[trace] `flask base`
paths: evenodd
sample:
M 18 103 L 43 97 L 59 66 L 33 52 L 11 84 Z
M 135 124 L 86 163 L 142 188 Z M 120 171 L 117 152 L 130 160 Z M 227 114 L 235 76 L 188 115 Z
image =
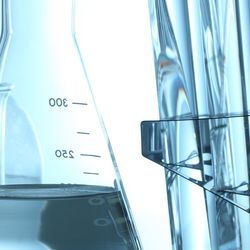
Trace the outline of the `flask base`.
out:
M 31 249 L 76 250 L 80 249 L 97 250 L 127 250 L 140 249 L 136 244 L 136 236 L 132 228 L 120 193 L 111 188 L 80 185 L 19 185 L 19 190 L 14 186 L 5 186 L 8 195 L 3 196 L 3 188 L 1 189 L 0 206 L 0 249 L 13 250 Z M 59 197 L 59 190 L 61 187 L 61 194 Z

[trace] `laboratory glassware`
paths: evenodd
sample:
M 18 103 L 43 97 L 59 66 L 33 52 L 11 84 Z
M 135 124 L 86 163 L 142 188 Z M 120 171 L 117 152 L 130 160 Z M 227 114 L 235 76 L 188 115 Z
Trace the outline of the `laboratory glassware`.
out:
M 250 1 L 202 1 L 179 1 L 149 0 L 150 17 L 155 65 L 160 121 L 146 121 L 142 123 L 142 151 L 143 155 L 166 168 L 166 180 L 173 249 L 248 249 L 250 244 L 248 237 L 250 221 L 249 184 L 249 119 L 250 115 L 249 96 L 249 46 L 247 46 L 249 39 L 248 27 L 250 18 L 249 7 Z M 204 188 L 199 190 L 193 183 Z
M 96 107 L 89 82 L 87 78 L 75 32 L 75 20 L 76 0 L 1 0 L 2 23 L 0 49 L 0 92 L 1 96 L 0 123 L 1 134 L 0 171 L 0 249 L 102 249 L 141 249 L 128 203 L 113 153 L 101 116 Z

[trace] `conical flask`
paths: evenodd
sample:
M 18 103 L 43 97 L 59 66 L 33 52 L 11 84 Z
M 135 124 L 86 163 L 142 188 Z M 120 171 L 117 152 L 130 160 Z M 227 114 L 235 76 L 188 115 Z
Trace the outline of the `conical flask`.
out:
M 97 111 L 78 46 L 74 29 L 74 14 L 76 2 L 72 0 L 2 0 L 2 25 L 0 59 L 1 127 L 0 204 L 0 218 L 1 228 L 0 245 L 7 249 L 141 249 L 122 186 L 121 180 L 107 135 L 100 115 Z M 14 245 L 19 240 L 27 243 Z

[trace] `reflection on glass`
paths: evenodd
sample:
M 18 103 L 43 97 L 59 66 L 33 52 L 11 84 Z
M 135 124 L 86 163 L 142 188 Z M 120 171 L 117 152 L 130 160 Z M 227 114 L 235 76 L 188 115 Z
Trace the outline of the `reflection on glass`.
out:
M 112 249 L 136 250 L 141 248 L 114 156 L 104 125 L 96 108 L 89 82 L 85 70 L 77 41 L 75 15 L 77 9 L 75 0 L 0 0 L 1 17 L 0 58 L 0 193 L 0 249 L 10 250 L 21 249 L 69 249 L 75 250 L 80 249 L 97 250 Z
M 235 116 L 220 118 L 213 118 L 152 121 L 142 123 L 142 138 L 147 137 L 147 141 L 143 139 L 142 152 L 144 156 L 163 166 L 169 170 L 174 172 L 214 193 L 239 206 L 243 209 L 250 212 L 250 205 L 249 201 L 250 191 L 248 178 L 250 166 L 248 160 L 249 144 L 249 140 L 247 136 L 249 133 L 250 114 L 249 116 Z M 222 147 L 227 149 L 227 154 L 222 150 L 219 151 L 217 145 L 217 139 L 225 130 L 229 131 L 225 136 Z M 222 120 L 225 122 L 223 127 L 214 127 L 214 120 Z M 173 154 L 178 155 L 178 159 L 164 156 Z M 178 137 L 179 144 L 171 143 L 174 137 L 174 142 Z M 239 131 L 235 137 L 233 135 L 235 130 Z M 239 155 L 241 160 L 237 162 Z M 232 168 L 226 168 L 229 164 Z M 231 199 L 229 194 L 233 194 Z M 187 136 L 191 134 L 192 138 Z M 189 146 L 187 147 L 187 140 Z
M 0 220 L 1 224 L 0 231 L 0 249 L 11 250 L 17 249 L 24 250 L 47 250 L 51 249 L 56 250 L 66 250 L 70 249 L 78 250 L 85 249 L 94 250 L 127 249 L 129 250 L 136 249 L 130 226 L 129 218 L 124 205 L 123 200 L 118 192 L 107 192 L 102 194 L 71 197 L 62 197 L 59 199 L 53 199 L 53 196 L 45 198 L 31 198 L 27 200 L 18 198 L 9 200 L 0 200 Z
M 146 157 L 163 166 L 166 170 L 166 182 L 173 249 L 218 249 L 223 250 L 229 249 L 246 250 L 250 248 L 249 238 L 245 232 L 246 228 L 250 228 L 250 191 L 249 187 L 250 165 L 250 133 L 249 129 L 250 115 L 250 67 L 249 45 L 250 39 L 250 1 L 230 0 L 200 0 L 196 1 L 182 0 L 149 0 L 150 19 L 155 65 L 160 121 L 146 121 L 142 123 L 142 154 Z M 192 218 L 192 234 L 186 229 L 190 222 L 187 217 Z

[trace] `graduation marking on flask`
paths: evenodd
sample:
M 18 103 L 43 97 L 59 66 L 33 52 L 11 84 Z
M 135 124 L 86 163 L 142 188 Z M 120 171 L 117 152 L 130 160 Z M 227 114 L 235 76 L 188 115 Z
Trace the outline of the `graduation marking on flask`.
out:
M 99 173 L 97 172 L 83 172 L 83 174 L 92 175 L 99 175 Z
M 92 154 L 82 154 L 84 153 L 80 154 L 80 156 L 92 157 L 101 158 L 101 156 L 100 155 Z
M 88 103 L 82 102 L 72 102 L 73 105 L 81 105 L 85 106 L 89 104 Z
M 84 135 L 90 135 L 90 133 L 89 132 L 78 131 L 75 133 L 79 134 Z
M 66 107 L 64 108 L 68 107 L 68 102 L 67 98 L 50 98 L 49 101 L 49 106 L 52 107 Z
M 57 149 L 55 152 L 55 156 L 58 158 L 72 158 L 73 160 L 74 156 L 74 151 L 72 150 L 63 150 Z

